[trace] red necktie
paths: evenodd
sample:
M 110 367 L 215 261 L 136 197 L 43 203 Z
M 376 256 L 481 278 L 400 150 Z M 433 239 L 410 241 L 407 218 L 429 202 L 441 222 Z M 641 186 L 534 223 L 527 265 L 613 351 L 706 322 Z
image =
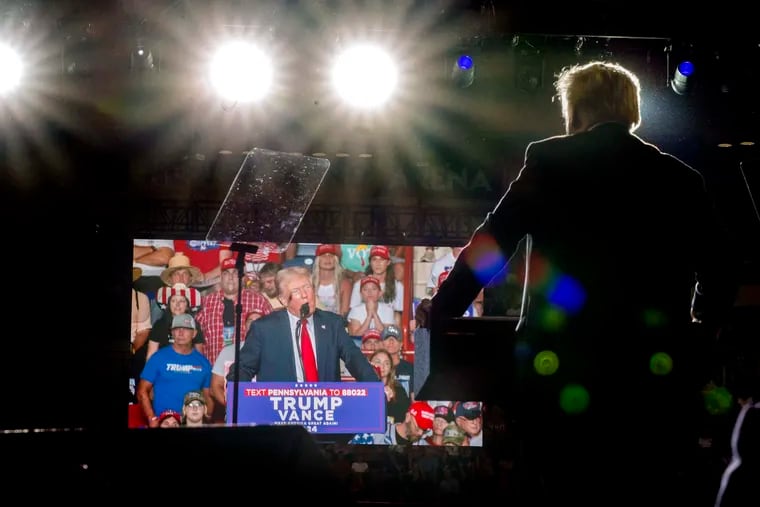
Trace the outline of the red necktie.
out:
M 315 356 L 310 337 L 306 320 L 303 320 L 301 327 L 301 346 L 304 374 L 304 381 L 309 382 L 318 382 L 318 371 Z

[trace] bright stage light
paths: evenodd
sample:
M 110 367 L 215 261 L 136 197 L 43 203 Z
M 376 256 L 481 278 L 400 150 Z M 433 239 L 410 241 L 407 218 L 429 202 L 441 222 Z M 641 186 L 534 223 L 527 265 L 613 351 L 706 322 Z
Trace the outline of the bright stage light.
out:
M 267 94 L 271 86 L 273 77 L 272 64 L 270 58 L 265 53 L 255 46 L 246 42 L 234 42 L 224 46 L 217 52 L 212 60 L 210 68 L 210 76 L 211 84 L 223 98 L 237 102 L 251 102 L 259 100 Z
M 23 65 L 20 56 L 10 47 L 4 44 L 0 43 L 0 96 L 11 92 L 20 85 L 23 74 Z
M 371 108 L 379 106 L 386 102 L 394 92 L 398 79 L 398 71 L 395 64 L 387 53 L 374 46 L 363 45 L 351 48 L 340 54 L 337 59 L 333 68 L 332 77 L 333 84 L 342 98 L 351 105 L 360 108 Z

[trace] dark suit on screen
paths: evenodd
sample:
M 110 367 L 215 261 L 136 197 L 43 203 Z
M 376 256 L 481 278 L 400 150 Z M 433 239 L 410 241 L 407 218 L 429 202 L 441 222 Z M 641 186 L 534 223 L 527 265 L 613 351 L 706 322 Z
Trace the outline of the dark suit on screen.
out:
M 249 329 L 239 355 L 240 363 L 240 382 L 251 381 L 254 377 L 261 382 L 296 382 L 297 377 L 289 316 L 287 310 L 272 313 L 253 322 Z M 313 315 L 318 373 L 320 382 L 341 382 L 340 359 L 344 361 L 348 370 L 355 379 L 360 382 L 379 381 L 376 373 L 360 350 L 347 333 L 343 319 L 337 314 L 317 309 Z M 234 365 L 228 376 L 229 381 L 234 379 Z

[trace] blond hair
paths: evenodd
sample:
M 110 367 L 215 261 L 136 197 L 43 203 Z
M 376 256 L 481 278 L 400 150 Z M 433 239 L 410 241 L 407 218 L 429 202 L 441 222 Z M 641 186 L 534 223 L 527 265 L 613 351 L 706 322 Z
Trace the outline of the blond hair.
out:
M 339 260 L 336 255 L 336 259 L 334 271 L 334 277 L 332 283 L 336 304 L 336 313 L 341 313 L 341 302 L 342 290 L 341 286 L 344 275 L 343 269 L 340 264 Z M 320 269 L 318 257 L 315 257 L 316 260 L 312 268 L 312 284 L 315 289 L 315 294 L 318 307 L 324 310 L 330 310 L 324 307 L 319 298 L 318 293 L 320 285 Z
M 286 301 L 289 299 L 290 293 L 288 286 L 291 280 L 300 277 L 305 277 L 311 284 L 311 274 L 310 269 L 299 266 L 293 266 L 282 269 L 276 273 L 276 283 L 280 296 Z
M 575 130 L 579 121 L 583 121 L 587 127 L 604 122 L 617 122 L 626 125 L 632 133 L 641 124 L 640 105 L 640 84 L 637 76 L 620 65 L 601 61 L 594 61 L 583 65 L 578 64 L 564 69 L 558 74 L 555 86 L 562 108 L 562 115 L 565 120 L 568 133 Z

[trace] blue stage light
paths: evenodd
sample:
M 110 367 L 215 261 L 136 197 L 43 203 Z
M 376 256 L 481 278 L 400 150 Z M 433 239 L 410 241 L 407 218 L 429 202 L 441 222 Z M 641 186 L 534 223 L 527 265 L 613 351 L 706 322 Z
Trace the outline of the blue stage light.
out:
M 460 88 L 465 88 L 471 86 L 474 81 L 475 64 L 471 56 L 465 54 L 459 56 L 455 62 L 452 69 L 451 76 L 452 81 Z
M 462 55 L 458 58 L 457 62 L 458 66 L 463 70 L 468 70 L 472 68 L 473 68 L 474 63 L 472 59 L 469 55 Z
M 672 90 L 679 95 L 686 95 L 691 89 L 693 79 L 692 77 L 695 71 L 695 65 L 690 61 L 686 60 L 678 64 L 673 77 L 670 82 Z
M 688 77 L 692 75 L 694 71 L 694 66 L 692 62 L 688 61 L 683 61 L 678 65 L 677 69 L 683 76 Z

